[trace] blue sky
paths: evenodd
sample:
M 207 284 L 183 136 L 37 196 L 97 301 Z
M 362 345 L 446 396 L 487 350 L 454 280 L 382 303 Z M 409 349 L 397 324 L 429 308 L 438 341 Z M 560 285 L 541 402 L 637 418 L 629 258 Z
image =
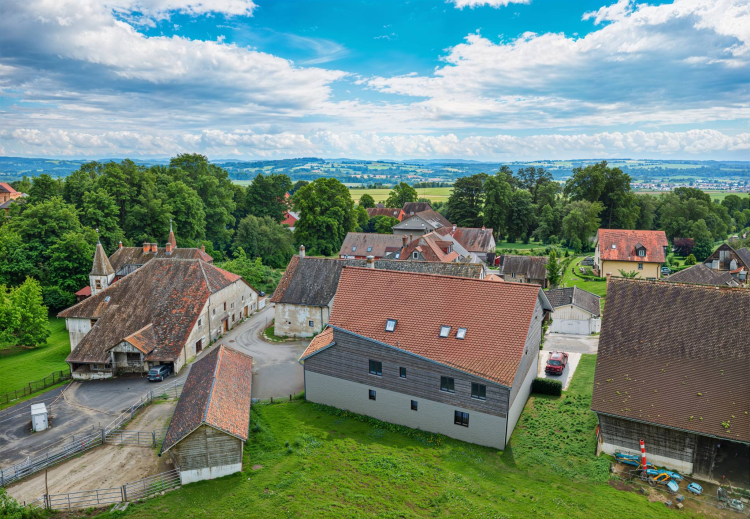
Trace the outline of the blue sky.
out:
M 0 154 L 26 156 L 119 157 L 167 157 L 182 152 L 203 152 L 211 158 L 277 158 L 309 155 L 364 158 L 561 159 L 579 157 L 624 157 L 746 159 L 750 156 L 750 4 L 745 0 L 677 0 L 673 2 L 510 0 L 327 1 L 319 0 L 57 0 L 7 0 L 0 5 Z

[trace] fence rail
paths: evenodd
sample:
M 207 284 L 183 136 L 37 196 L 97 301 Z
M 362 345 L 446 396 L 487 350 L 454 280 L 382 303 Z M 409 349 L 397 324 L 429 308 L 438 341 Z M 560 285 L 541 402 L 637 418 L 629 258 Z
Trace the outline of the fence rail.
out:
M 54 372 L 43 379 L 37 381 L 29 382 L 25 387 L 5 394 L 0 396 L 0 404 L 8 403 L 41 390 L 45 389 L 62 381 L 71 379 L 71 373 L 70 369 Z
M 75 508 L 86 508 L 102 506 L 123 502 L 122 487 L 113 487 L 115 488 L 100 489 L 62 494 L 51 494 L 46 496 L 47 503 L 46 508 L 52 510 L 69 510 Z
M 123 485 L 123 495 L 125 501 L 131 501 L 148 497 L 176 487 L 180 486 L 181 482 L 179 469 L 173 469 L 173 470 Z
M 167 428 L 161 428 L 150 431 L 122 430 L 113 431 L 105 435 L 105 442 L 109 444 L 122 445 L 134 445 L 155 447 L 157 444 L 161 443 L 166 435 Z

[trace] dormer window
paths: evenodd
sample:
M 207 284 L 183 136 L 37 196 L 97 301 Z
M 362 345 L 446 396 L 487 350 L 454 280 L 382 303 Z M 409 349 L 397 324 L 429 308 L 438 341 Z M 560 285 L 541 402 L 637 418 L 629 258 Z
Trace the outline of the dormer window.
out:
M 646 250 L 643 248 L 641 248 L 637 250 L 637 255 L 641 257 L 645 257 L 646 255 Z
M 459 328 L 456 334 L 456 338 L 459 339 L 465 339 L 467 329 L 465 328 Z
M 385 330 L 388 332 L 394 332 L 397 321 L 394 319 L 387 319 Z
M 450 326 L 441 326 L 440 330 L 439 337 L 443 338 L 447 338 L 449 335 L 451 328 Z
M 413 259 L 418 259 L 418 252 L 414 251 L 416 252 L 413 252 Z

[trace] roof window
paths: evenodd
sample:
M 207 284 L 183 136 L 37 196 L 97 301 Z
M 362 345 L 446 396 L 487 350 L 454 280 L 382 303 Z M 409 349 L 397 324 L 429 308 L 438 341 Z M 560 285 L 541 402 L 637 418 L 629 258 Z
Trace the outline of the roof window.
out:
M 372 252 L 372 248 L 371 246 L 367 248 L 367 252 Z
M 449 335 L 451 328 L 452 327 L 448 326 L 443 325 L 440 329 L 439 337 L 443 338 L 447 338 Z
M 613 243 L 611 247 L 612 249 L 616 249 L 616 247 L 617 249 L 616 244 Z
M 392 319 L 387 319 L 385 330 L 388 332 L 394 332 L 397 321 L 398 320 Z
M 355 252 L 357 248 L 356 246 L 352 246 L 352 252 Z
M 465 328 L 459 328 L 457 332 L 456 333 L 456 338 L 459 339 L 465 339 L 467 329 Z

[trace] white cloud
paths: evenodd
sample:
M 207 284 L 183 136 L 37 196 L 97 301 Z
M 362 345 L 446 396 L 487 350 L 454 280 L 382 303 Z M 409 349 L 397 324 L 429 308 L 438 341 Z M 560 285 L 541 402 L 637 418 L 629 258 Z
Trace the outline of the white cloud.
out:
M 528 4 L 532 0 L 447 0 L 454 4 L 456 8 L 463 9 L 464 7 L 468 7 L 472 8 L 486 6 L 497 8 L 506 6 L 510 4 Z

